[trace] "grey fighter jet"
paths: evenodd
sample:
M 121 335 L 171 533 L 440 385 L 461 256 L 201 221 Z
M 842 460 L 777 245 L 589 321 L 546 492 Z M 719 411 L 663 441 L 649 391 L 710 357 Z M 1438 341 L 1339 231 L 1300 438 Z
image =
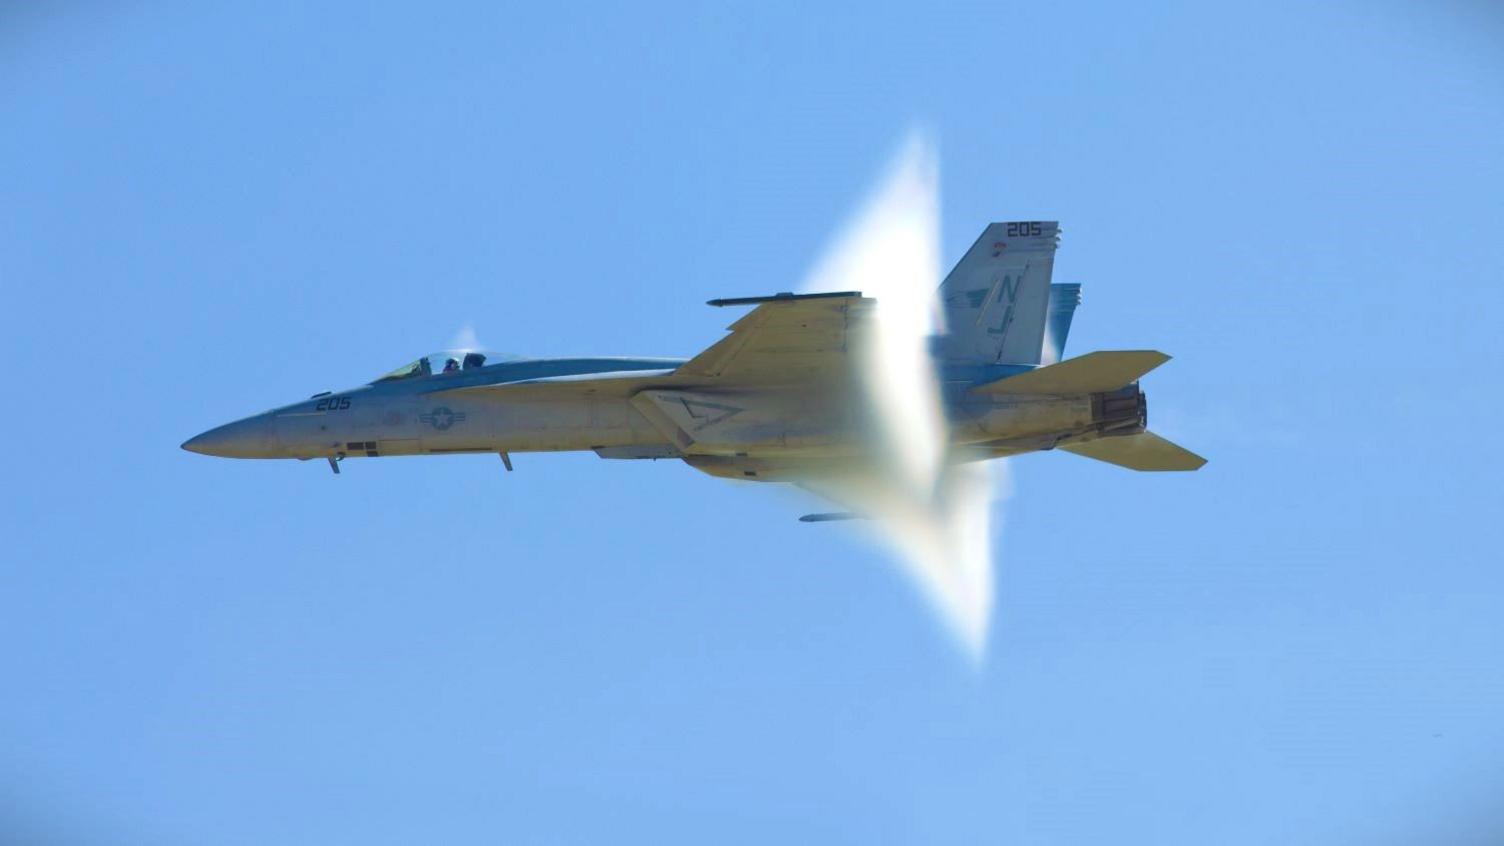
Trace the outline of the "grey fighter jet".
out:
M 211 429 L 183 443 L 183 449 L 206 455 L 239 458 L 325 459 L 336 474 L 348 457 L 497 453 L 510 471 L 513 453 L 586 450 L 609 459 L 677 459 L 707 474 L 735 479 L 805 484 L 869 459 L 872 446 L 856 352 L 871 329 L 876 301 L 853 291 L 710 300 L 714 307 L 753 307 L 730 327 L 730 333 L 694 358 L 589 358 L 515 359 L 465 349 L 425 356 L 359 387 L 322 394 Z M 941 284 L 939 296 L 948 332 L 930 339 L 928 364 L 936 376 L 948 439 L 945 461 L 968 462 L 1056 448 L 1137 471 L 1196 470 L 1205 459 L 1147 431 L 1146 402 L 1137 380 L 1169 357 L 1151 350 L 1103 351 L 1061 360 L 1081 286 L 1050 283 L 1059 230 L 1056 222 L 1023 221 L 991 224 Z

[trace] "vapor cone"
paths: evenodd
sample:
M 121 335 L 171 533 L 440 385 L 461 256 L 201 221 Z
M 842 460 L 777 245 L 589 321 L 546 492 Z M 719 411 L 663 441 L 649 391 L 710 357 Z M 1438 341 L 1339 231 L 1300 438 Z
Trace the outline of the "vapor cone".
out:
M 948 461 L 948 431 L 936 372 L 929 351 L 929 340 L 940 328 L 935 295 L 940 283 L 938 162 L 931 140 L 915 132 L 906 141 L 871 194 L 836 239 L 805 283 L 809 291 L 860 290 L 877 301 L 874 318 L 865 332 L 857 333 L 854 351 L 859 372 L 858 418 L 866 423 L 867 455 L 848 471 L 810 482 L 805 487 L 850 506 L 868 518 L 967 653 L 978 660 L 984 652 L 993 598 L 990 522 L 993 482 L 986 466 Z
M 471 351 L 480 349 L 480 344 L 473 324 L 467 323 L 458 330 L 450 342 L 450 349 Z

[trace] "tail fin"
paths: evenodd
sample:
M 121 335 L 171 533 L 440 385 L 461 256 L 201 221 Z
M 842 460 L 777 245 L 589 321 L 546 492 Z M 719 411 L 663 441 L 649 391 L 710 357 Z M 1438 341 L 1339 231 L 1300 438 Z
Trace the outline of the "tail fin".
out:
M 1051 284 L 1045 335 L 1042 352 L 1041 363 L 1050 364 L 1060 361 L 1063 357 L 1064 348 L 1075 310 L 1081 303 L 1080 284 Z
M 991 223 L 943 282 L 940 291 L 948 332 L 942 347 L 948 358 L 991 364 L 1040 364 L 1051 288 L 1050 283 L 1059 230 L 1057 222 L 1049 221 Z
M 1150 432 L 1145 431 L 1134 435 L 1101 438 L 1077 443 L 1061 445 L 1060 449 L 1108 463 L 1139 471 L 1195 471 L 1206 463 L 1206 459 Z

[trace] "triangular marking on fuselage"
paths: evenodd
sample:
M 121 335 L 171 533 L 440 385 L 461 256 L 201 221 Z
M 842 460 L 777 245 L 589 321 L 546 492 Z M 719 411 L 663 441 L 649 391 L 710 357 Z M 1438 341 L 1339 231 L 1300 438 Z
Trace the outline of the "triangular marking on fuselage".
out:
M 722 421 L 741 412 L 744 408 L 703 401 L 680 398 L 686 412 L 697 424 L 692 428 L 697 431 Z

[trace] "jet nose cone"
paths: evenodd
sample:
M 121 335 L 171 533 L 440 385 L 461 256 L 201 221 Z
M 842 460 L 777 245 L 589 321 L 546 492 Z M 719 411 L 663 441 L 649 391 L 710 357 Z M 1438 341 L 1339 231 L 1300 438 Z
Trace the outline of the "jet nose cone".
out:
M 181 445 L 184 450 L 210 456 L 244 458 L 272 457 L 274 446 L 270 420 L 264 415 L 238 421 L 209 430 L 186 441 Z

